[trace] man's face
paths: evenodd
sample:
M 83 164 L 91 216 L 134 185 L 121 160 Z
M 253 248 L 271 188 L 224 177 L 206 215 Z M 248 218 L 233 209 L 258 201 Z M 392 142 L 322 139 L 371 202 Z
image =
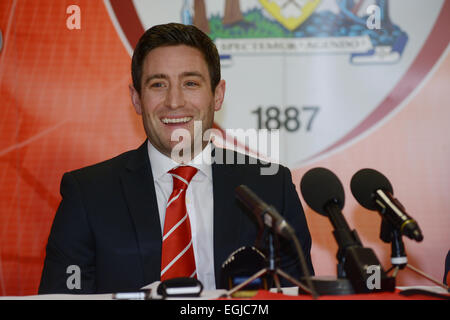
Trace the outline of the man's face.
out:
M 144 61 L 141 82 L 141 92 L 140 96 L 131 84 L 130 89 L 133 104 L 137 113 L 142 115 L 144 127 L 148 138 L 154 147 L 167 156 L 171 156 L 172 148 L 180 142 L 171 140 L 173 131 L 177 129 L 185 129 L 190 133 L 192 150 L 194 142 L 194 121 L 201 121 L 203 132 L 213 126 L 214 112 L 220 109 L 223 101 L 225 89 L 225 83 L 222 79 L 213 93 L 211 89 L 210 78 L 207 64 L 202 54 L 198 49 L 183 45 L 159 47 L 149 52 Z

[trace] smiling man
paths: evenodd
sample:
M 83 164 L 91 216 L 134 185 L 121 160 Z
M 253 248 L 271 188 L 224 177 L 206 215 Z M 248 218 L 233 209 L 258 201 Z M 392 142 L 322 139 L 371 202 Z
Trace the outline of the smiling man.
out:
M 295 230 L 306 257 L 309 272 L 314 273 L 310 257 L 311 239 L 302 207 L 289 170 L 281 165 L 274 175 L 261 175 L 263 165 L 246 157 L 245 164 L 223 161 L 237 158 L 236 152 L 219 149 L 208 140 L 203 140 L 204 133 L 212 128 L 215 112 L 221 109 L 225 93 L 225 81 L 221 79 L 219 55 L 215 46 L 208 36 L 195 27 L 172 23 L 152 27 L 143 34 L 135 49 L 132 60 L 132 84 L 129 88 L 132 102 L 137 113 L 142 116 L 143 125 L 148 139 L 138 148 L 101 163 L 64 174 L 61 183 L 62 200 L 54 219 L 47 246 L 39 293 L 99 293 L 135 290 L 155 281 L 181 277 L 196 277 L 209 290 L 220 287 L 220 266 L 236 248 L 254 245 L 259 229 L 252 216 L 239 206 L 235 197 L 235 188 L 244 183 L 269 204 L 273 205 Z M 280 240 L 280 268 L 297 279 L 302 275 L 294 245 L 288 241 Z M 184 152 L 182 162 L 174 158 L 174 151 L 181 142 Z M 80 279 L 75 286 L 70 283 L 74 276 L 69 271 L 75 268 Z M 185 133 L 182 139 L 177 138 L 180 131 Z
M 143 62 L 142 69 L 138 66 L 142 71 L 139 82 L 130 86 L 132 101 L 137 113 L 142 115 L 145 130 L 150 142 L 156 149 L 167 157 L 171 157 L 173 148 L 178 142 L 172 138 L 175 129 L 186 129 L 192 138 L 190 142 L 190 149 L 194 154 L 194 141 L 203 141 L 203 132 L 194 132 L 194 121 L 200 121 L 201 128 L 208 129 L 212 127 L 214 118 L 214 112 L 221 108 L 225 91 L 225 83 L 223 79 L 217 83 L 211 81 L 208 69 L 204 56 L 198 49 L 185 45 L 159 47 L 150 51 Z M 208 143 L 204 141 L 203 147 Z

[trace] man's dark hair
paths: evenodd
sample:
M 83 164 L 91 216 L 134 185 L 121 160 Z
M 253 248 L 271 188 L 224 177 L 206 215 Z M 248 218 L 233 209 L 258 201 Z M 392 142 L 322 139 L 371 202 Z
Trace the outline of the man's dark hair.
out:
M 221 78 L 220 63 L 219 55 L 216 47 L 212 40 L 204 33 L 196 27 L 192 25 L 185 25 L 177 23 L 171 23 L 153 26 L 142 35 L 137 44 L 133 54 L 131 67 L 133 84 L 137 92 L 141 94 L 142 69 L 144 60 L 148 53 L 152 50 L 159 47 L 180 45 L 184 45 L 196 48 L 202 53 L 208 66 L 211 84 L 211 89 L 213 93 Z

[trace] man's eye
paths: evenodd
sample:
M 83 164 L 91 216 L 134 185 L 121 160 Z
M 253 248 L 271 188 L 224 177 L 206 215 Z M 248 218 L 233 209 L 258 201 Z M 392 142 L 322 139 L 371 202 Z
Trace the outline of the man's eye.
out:
M 161 88 L 165 86 L 164 83 L 160 82 L 155 82 L 151 84 L 150 87 L 155 88 Z
M 189 87 L 194 87 L 198 86 L 198 83 L 194 81 L 188 81 L 184 84 Z

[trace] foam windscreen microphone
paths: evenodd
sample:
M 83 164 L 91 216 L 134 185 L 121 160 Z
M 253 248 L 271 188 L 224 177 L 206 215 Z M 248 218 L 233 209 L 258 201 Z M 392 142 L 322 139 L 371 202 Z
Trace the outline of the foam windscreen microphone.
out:
M 370 210 L 375 210 L 379 212 L 383 219 L 390 223 L 390 225 L 401 233 L 409 238 L 419 242 L 423 240 L 423 236 L 417 222 L 410 216 L 406 212 L 404 207 L 397 199 L 393 197 L 393 189 L 391 184 L 385 176 L 379 172 L 373 169 L 366 168 L 358 171 L 352 178 L 350 186 L 353 195 L 360 205 Z
M 382 285 L 380 290 L 393 290 L 395 283 L 387 277 L 380 263 L 372 249 L 363 247 L 356 230 L 350 230 L 345 218 L 342 213 L 345 201 L 345 195 L 343 187 L 338 177 L 331 171 L 325 168 L 318 167 L 310 170 L 303 176 L 300 185 L 301 192 L 306 203 L 316 212 L 329 218 L 334 228 L 333 233 L 339 248 L 337 256 L 339 262 L 338 267 L 338 276 L 342 278 L 349 278 L 353 288 L 357 293 L 370 292 L 367 286 L 368 275 L 366 271 L 367 266 L 377 266 L 380 271 Z
M 304 199 L 309 206 L 316 212 L 325 216 L 328 216 L 327 208 L 330 204 L 334 204 L 341 210 L 343 209 L 345 202 L 345 195 L 343 187 L 337 176 L 334 173 L 327 169 L 318 167 L 310 170 L 302 177 L 300 188 Z
M 351 232 L 346 221 L 341 212 L 345 203 L 345 195 L 343 187 L 338 177 L 331 171 L 325 168 L 318 167 L 310 170 L 303 176 L 300 185 L 301 192 L 305 201 L 313 210 L 322 215 L 329 217 L 335 229 L 338 229 L 348 233 Z
M 367 169 L 362 169 L 355 173 L 352 178 L 350 183 L 351 191 L 353 195 L 360 205 L 369 210 L 378 210 L 378 206 L 374 198 L 374 192 L 379 189 L 389 192 L 393 195 L 393 188 L 391 184 L 387 178 L 382 174 L 375 170 L 366 168 Z

